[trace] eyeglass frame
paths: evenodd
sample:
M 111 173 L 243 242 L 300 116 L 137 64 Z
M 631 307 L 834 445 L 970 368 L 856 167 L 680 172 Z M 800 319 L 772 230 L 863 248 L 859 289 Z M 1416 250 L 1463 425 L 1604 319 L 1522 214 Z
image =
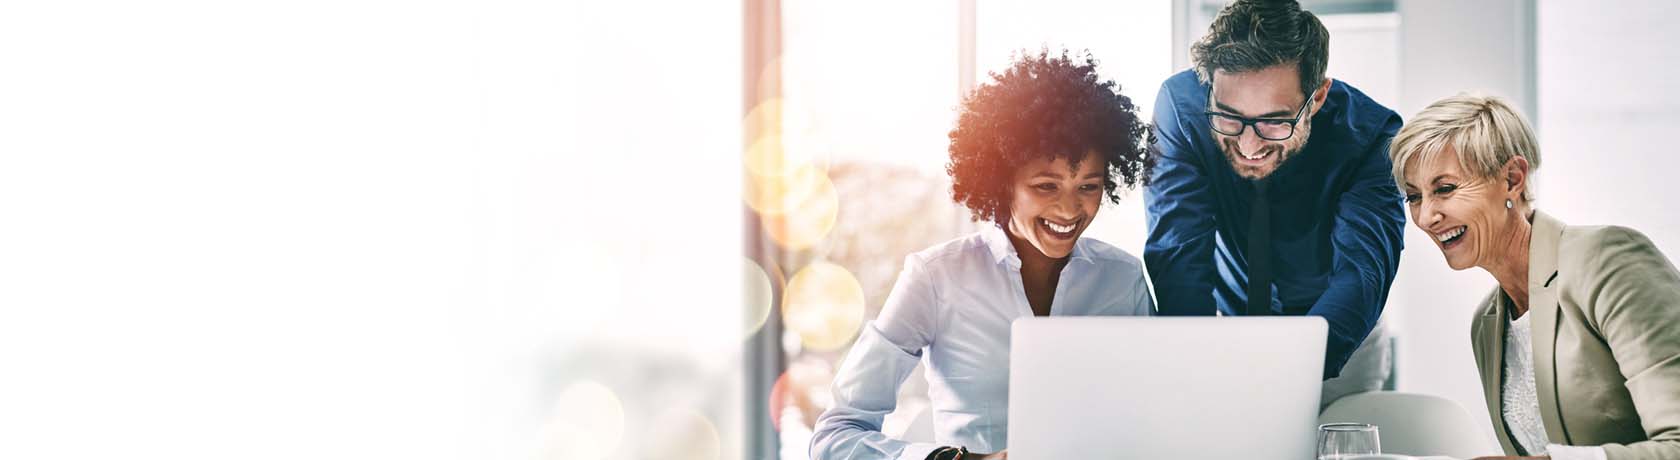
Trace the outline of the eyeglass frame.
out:
M 1311 105 L 1313 95 L 1317 94 L 1316 90 L 1307 96 L 1297 114 L 1290 118 L 1249 118 L 1223 112 L 1210 110 L 1203 112 L 1208 119 L 1210 131 L 1228 136 L 1239 137 L 1247 130 L 1252 130 L 1258 138 L 1270 141 L 1283 141 L 1292 138 L 1295 131 L 1296 126 L 1305 114 L 1305 110 Z M 1289 134 L 1283 137 L 1274 139 L 1261 134 L 1255 124 L 1260 122 L 1286 123 L 1290 129 Z M 1234 134 L 1221 131 L 1215 127 L 1214 117 L 1220 117 L 1242 123 L 1238 131 Z M 1211 93 L 1208 99 L 1212 99 Z

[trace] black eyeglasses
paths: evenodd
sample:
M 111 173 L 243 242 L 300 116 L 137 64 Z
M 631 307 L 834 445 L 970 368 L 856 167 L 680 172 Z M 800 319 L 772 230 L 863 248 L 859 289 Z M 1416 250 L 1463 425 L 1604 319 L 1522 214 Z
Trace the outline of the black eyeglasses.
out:
M 1217 133 L 1232 136 L 1240 136 L 1247 127 L 1252 126 L 1256 135 L 1262 139 L 1272 141 L 1280 141 L 1289 139 L 1293 134 L 1296 124 L 1304 114 L 1311 101 L 1311 93 L 1293 118 L 1247 118 L 1221 112 L 1211 111 L 1204 112 L 1209 118 L 1210 127 Z

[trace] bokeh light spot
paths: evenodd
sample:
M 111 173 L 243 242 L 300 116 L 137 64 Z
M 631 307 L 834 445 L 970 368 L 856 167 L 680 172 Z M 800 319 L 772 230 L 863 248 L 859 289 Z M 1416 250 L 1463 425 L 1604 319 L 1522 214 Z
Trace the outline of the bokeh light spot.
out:
M 819 192 L 827 178 L 823 171 L 813 166 L 807 166 L 776 176 L 763 176 L 750 172 L 743 174 L 743 199 L 750 208 L 761 213 L 770 214 L 779 214 L 794 208 L 808 201 Z
M 659 417 L 653 432 L 659 434 L 651 442 L 643 458 L 658 459 L 709 460 L 720 460 L 722 445 L 718 430 L 711 420 L 701 413 L 691 410 L 679 410 Z
M 602 460 L 612 454 L 622 439 L 624 432 L 624 411 L 620 400 L 610 388 L 595 382 L 583 381 L 571 385 L 561 392 L 545 429 L 546 439 L 545 458 L 573 460 Z
M 798 203 L 787 207 L 776 213 L 761 213 L 760 217 L 763 228 L 770 238 L 784 248 L 790 250 L 799 250 L 807 248 L 822 240 L 833 228 L 838 215 L 839 204 L 837 191 L 826 174 L 817 174 L 810 178 L 817 182 L 811 186 L 815 189 Z
M 820 191 L 821 182 L 827 180 L 826 172 L 834 143 L 824 138 L 825 134 L 819 127 L 815 115 L 809 107 L 802 107 L 785 99 L 771 98 L 757 104 L 743 119 L 745 149 L 742 156 L 743 168 L 743 199 L 750 208 L 761 213 L 778 213 L 805 202 L 815 193 Z
M 767 273 L 753 260 L 743 258 L 743 313 L 744 317 L 743 330 L 744 337 L 750 337 L 758 332 L 766 321 L 772 308 L 773 292 L 773 286 Z
M 743 119 L 743 141 L 748 147 L 743 156 L 743 165 L 748 172 L 762 176 L 781 176 L 804 166 L 813 166 L 825 169 L 830 162 L 832 143 L 826 139 L 827 134 L 820 126 L 817 115 L 809 108 L 785 99 L 768 99 L 755 106 Z
M 783 319 L 788 329 L 797 333 L 805 347 L 817 350 L 832 350 L 847 345 L 861 326 L 864 310 L 864 298 L 861 286 L 853 275 L 844 268 L 830 263 L 817 261 L 800 270 L 789 281 L 784 294 Z

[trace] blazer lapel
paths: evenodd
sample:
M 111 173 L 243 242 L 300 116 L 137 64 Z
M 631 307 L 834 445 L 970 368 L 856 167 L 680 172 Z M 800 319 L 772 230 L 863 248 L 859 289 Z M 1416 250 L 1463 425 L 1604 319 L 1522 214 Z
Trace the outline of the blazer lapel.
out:
M 1533 337 L 1531 343 L 1534 360 L 1537 396 L 1548 438 L 1552 442 L 1562 444 L 1574 444 L 1569 438 L 1560 414 L 1555 359 L 1556 335 L 1558 324 L 1559 307 L 1556 295 L 1558 270 L 1558 252 L 1560 240 L 1565 224 L 1539 211 L 1534 211 L 1529 264 L 1529 314 L 1533 316 L 1531 320 Z
M 1484 389 L 1484 399 L 1499 441 L 1505 452 L 1517 452 L 1503 420 L 1502 405 L 1502 393 L 1506 328 L 1504 327 L 1506 314 L 1502 291 L 1496 286 L 1475 321 L 1476 337 L 1490 338 L 1476 342 L 1476 356 Z

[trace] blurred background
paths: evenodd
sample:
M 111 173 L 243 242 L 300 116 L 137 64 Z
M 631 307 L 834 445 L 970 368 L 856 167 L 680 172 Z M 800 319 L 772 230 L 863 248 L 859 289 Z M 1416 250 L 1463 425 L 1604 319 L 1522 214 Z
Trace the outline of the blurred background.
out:
M 949 198 L 944 146 L 961 96 L 1024 49 L 1088 51 L 1147 115 L 1161 80 L 1188 66 L 1188 49 L 1223 3 L 1215 0 L 846 2 L 304 1 L 277 4 L 197 2 L 8 2 L 0 5 L 0 458 L 289 458 L 799 459 L 837 364 L 863 322 L 875 316 L 906 254 L 977 229 Z M 1433 100 L 1469 89 L 1514 100 L 1540 131 L 1539 207 L 1569 223 L 1631 225 L 1674 253 L 1680 230 L 1660 187 L 1679 162 L 1660 147 L 1680 100 L 1667 80 L 1680 53 L 1665 43 L 1680 7 L 1662 0 L 1314 1 L 1302 2 L 1332 30 L 1330 73 L 1408 117 Z M 1486 423 L 1467 335 L 1472 305 L 1495 284 L 1482 271 L 1451 272 L 1420 231 L 1407 228 L 1407 250 L 1385 314 L 1398 334 L 1398 389 L 1450 397 Z M 1137 193 L 1103 209 L 1087 235 L 1140 255 L 1145 227 Z M 907 382 L 886 430 L 914 437 L 928 406 L 920 375 Z

